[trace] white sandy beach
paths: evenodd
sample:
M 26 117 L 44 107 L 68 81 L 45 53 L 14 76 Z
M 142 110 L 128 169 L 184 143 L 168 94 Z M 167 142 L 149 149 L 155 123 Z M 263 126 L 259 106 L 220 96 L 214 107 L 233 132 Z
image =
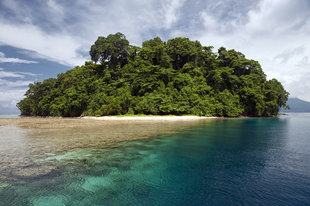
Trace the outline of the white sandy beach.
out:
M 154 120 L 163 121 L 180 121 L 197 120 L 207 119 L 214 118 L 218 118 L 216 117 L 212 117 L 194 116 L 123 116 L 125 117 L 119 116 L 104 116 L 98 117 L 90 116 L 81 117 L 84 119 L 106 120 L 124 120 L 129 121 L 127 120 L 142 121 Z

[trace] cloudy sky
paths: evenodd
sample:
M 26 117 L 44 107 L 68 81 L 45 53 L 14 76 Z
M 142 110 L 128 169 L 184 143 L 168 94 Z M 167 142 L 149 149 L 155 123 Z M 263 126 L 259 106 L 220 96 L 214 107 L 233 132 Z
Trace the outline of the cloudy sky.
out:
M 140 46 L 143 41 L 159 36 L 164 40 L 175 37 L 187 37 L 193 40 L 198 40 L 205 46 L 212 45 L 217 49 L 221 46 L 231 49 L 235 49 L 245 54 L 247 58 L 258 60 L 261 64 L 266 74 L 268 79 L 277 78 L 293 96 L 310 101 L 310 0 L 304 0 L 116 0 L 112 1 L 102 0 L 45 0 L 0 0 L 0 114 L 9 113 L 17 113 L 16 104 L 23 96 L 29 83 L 51 77 L 55 77 L 58 73 L 63 72 L 90 59 L 88 52 L 90 47 L 98 37 L 118 32 L 124 33 L 131 44 Z

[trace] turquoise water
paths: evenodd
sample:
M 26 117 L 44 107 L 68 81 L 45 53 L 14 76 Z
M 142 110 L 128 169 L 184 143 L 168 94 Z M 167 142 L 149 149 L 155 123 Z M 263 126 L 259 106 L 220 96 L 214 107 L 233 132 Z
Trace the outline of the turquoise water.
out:
M 201 123 L 172 135 L 163 135 L 149 139 L 118 143 L 114 148 L 78 148 L 38 158 L 34 160 L 49 169 L 40 175 L 28 176 L 19 176 L 12 173 L 11 176 L 0 179 L 0 205 L 310 205 L 310 115 L 294 115 L 279 118 L 261 119 L 230 119 Z

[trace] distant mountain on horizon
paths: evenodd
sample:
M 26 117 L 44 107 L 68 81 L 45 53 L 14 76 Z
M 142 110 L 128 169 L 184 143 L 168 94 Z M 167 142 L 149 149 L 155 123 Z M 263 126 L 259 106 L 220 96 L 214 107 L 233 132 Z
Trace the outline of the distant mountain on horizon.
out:
M 290 109 L 291 110 L 283 110 L 283 109 L 279 112 L 289 113 L 297 112 L 296 113 L 310 112 L 310 102 L 305 101 L 298 98 L 288 98 L 287 105 L 289 105 Z

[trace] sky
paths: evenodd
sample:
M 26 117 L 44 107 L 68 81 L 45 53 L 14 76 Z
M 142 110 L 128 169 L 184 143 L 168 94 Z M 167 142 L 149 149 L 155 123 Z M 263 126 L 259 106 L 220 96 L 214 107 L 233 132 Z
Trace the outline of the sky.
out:
M 176 37 L 187 37 L 193 40 L 198 40 L 205 46 L 214 46 L 214 51 L 223 46 L 228 49 L 234 49 L 243 53 L 247 58 L 259 61 L 268 79 L 277 78 L 291 95 L 310 102 L 310 0 L 304 0 L 115 0 L 111 1 L 103 0 L 44 0 L 0 0 L 0 114 L 8 114 L 19 113 L 15 103 L 21 100 L 30 83 L 52 77 L 57 77 L 57 74 L 73 68 L 90 60 L 89 49 L 99 36 L 105 36 L 119 32 L 123 33 L 132 45 L 141 46 L 143 41 L 159 36 L 164 41 Z

